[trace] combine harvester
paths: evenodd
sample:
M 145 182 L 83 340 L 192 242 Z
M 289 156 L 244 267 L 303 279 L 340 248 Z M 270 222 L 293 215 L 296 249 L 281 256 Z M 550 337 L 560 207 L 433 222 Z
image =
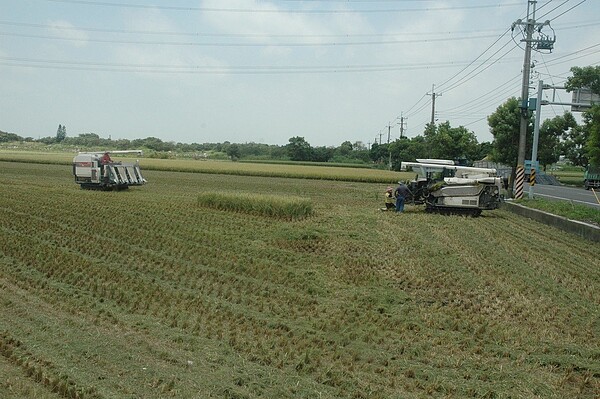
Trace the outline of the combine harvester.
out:
M 126 189 L 132 186 L 142 185 L 147 182 L 142 176 L 138 161 L 131 163 L 116 162 L 111 159 L 110 154 L 121 154 L 134 153 L 142 156 L 142 150 L 133 150 L 129 151 L 119 151 L 87 152 L 79 153 L 73 160 L 73 173 L 75 177 L 75 183 L 80 184 L 82 189 L 111 190 L 117 190 Z
M 498 177 L 495 169 L 467 167 L 456 165 L 451 160 L 431 159 L 417 159 L 417 162 L 401 162 L 401 170 L 405 171 L 410 168 L 417 173 L 416 179 L 406 183 L 413 195 L 406 201 L 418 204 L 425 204 L 427 212 L 433 212 L 449 214 L 461 214 L 476 217 L 480 215 L 483 210 L 491 210 L 499 208 L 501 200 L 502 178 Z

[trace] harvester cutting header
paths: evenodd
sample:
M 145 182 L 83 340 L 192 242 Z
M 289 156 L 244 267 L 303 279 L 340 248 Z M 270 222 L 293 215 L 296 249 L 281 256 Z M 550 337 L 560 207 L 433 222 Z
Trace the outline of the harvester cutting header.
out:
M 83 152 L 74 157 L 73 162 L 73 173 L 75 177 L 75 182 L 85 189 L 97 189 L 101 190 L 126 189 L 130 186 L 142 185 L 147 182 L 142 176 L 138 160 L 134 163 L 116 162 L 110 156 L 110 154 L 122 154 L 133 153 L 138 155 L 142 155 L 142 150 L 124 150 L 122 151 Z
M 502 178 L 498 177 L 495 169 L 468 167 L 456 165 L 451 160 L 431 159 L 417 159 L 417 162 L 402 162 L 401 171 L 410 168 L 417 173 L 416 178 L 407 184 L 412 194 L 412 203 L 425 204 L 427 212 L 452 213 L 479 216 L 483 210 L 492 210 L 498 208 L 501 201 Z

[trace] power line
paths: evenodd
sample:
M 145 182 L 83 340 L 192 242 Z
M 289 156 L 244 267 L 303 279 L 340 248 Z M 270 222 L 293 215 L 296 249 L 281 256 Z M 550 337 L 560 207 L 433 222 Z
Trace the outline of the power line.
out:
M 466 70 L 480 58 L 485 54 L 497 43 L 512 29 L 508 28 L 491 44 L 479 55 L 467 66 L 457 73 L 442 83 L 437 86 L 441 88 Z M 446 92 L 451 89 L 459 86 L 460 81 L 464 81 L 465 78 L 470 75 L 482 65 L 490 59 L 496 54 L 504 48 L 508 43 L 507 43 L 494 53 L 494 54 L 472 71 L 470 72 L 464 77 L 459 80 L 459 82 L 455 83 L 453 87 L 449 89 L 445 89 Z M 538 8 L 541 9 L 550 4 L 552 0 L 550 0 Z
M 454 75 L 450 77 L 450 78 L 438 85 L 438 89 L 442 87 L 452 80 L 457 76 L 463 72 L 480 58 L 499 41 L 511 30 L 507 29 L 490 45 L 478 56 L 470 63 L 464 68 Z
M 338 38 L 361 37 L 387 37 L 410 36 L 435 36 L 453 34 L 484 33 L 484 32 L 495 33 L 498 31 L 489 29 L 479 30 L 465 30 L 453 31 L 412 33 L 408 32 L 372 33 L 356 33 L 334 34 L 272 34 L 266 33 L 262 34 L 258 33 L 214 33 L 192 32 L 159 31 L 149 30 L 132 30 L 77 26 L 68 26 L 8 21 L 0 21 L 0 25 L 45 29 L 92 32 L 103 33 L 153 35 L 178 36 L 209 37 L 228 37 L 251 38 Z
M 561 7 L 565 4 L 569 2 L 571 0 L 565 0 L 560 4 L 548 11 L 544 14 L 537 17 L 537 19 L 541 19 L 545 17 L 547 15 L 551 13 Z M 541 8 L 541 7 L 537 9 L 538 12 Z M 546 6 L 548 4 L 547 2 Z
M 78 5 L 110 7 L 142 9 L 156 9 L 176 11 L 226 12 L 229 13 L 286 13 L 309 14 L 342 14 L 365 13 L 392 13 L 415 12 L 449 11 L 456 10 L 479 9 L 502 8 L 516 6 L 520 6 L 520 3 L 490 4 L 483 4 L 467 6 L 462 6 L 414 8 L 393 8 L 371 9 L 263 9 L 231 8 L 203 7 L 185 7 L 179 6 L 149 5 L 125 3 L 116 3 L 99 1 L 77 0 L 44 0 L 49 2 L 75 4 Z
M 427 102 L 422 105 L 410 114 L 409 115 L 409 116 L 413 116 L 418 114 L 426 108 L 427 108 L 430 106 L 431 102 L 429 99 Z M 427 95 L 427 94 L 428 93 L 424 94 Z
M 577 7 L 582 4 L 588 0 L 583 0 L 566 10 L 556 16 L 552 17 L 551 20 L 555 20 L 556 19 Z M 565 0 L 565 1 L 556 7 L 542 15 L 542 16 L 537 17 L 540 19 L 544 18 L 546 16 L 564 5 L 570 1 L 571 0 Z
M 189 73 L 193 72 L 200 73 L 270 73 L 316 73 L 365 72 L 433 69 L 457 66 L 461 64 L 454 62 L 391 64 L 367 64 L 345 65 L 322 65 L 318 66 L 302 65 L 285 65 L 281 66 L 269 65 L 245 65 L 231 66 L 189 65 L 150 64 L 128 63 L 91 62 L 81 61 L 58 60 L 15 57 L 0 57 L 0 61 L 17 63 L 21 66 L 37 67 L 39 64 L 46 68 L 54 66 L 57 70 L 63 67 L 82 69 L 89 67 L 99 71 L 102 67 L 107 71 L 115 69 L 139 71 L 152 70 L 156 73 L 163 71 L 170 73 L 176 72 Z
M 500 90 L 509 85 L 514 84 L 516 79 L 521 77 L 521 74 L 519 73 L 503 83 L 495 87 L 489 91 L 481 95 L 480 96 L 460 105 L 444 110 L 447 111 L 451 111 L 460 108 L 464 108 L 464 107 L 473 103 L 480 103 L 481 100 L 491 94 L 496 93 Z
M 496 35 L 467 36 L 450 38 L 446 37 L 427 39 L 397 40 L 344 42 L 299 42 L 277 43 L 237 43 L 215 42 L 176 42 L 154 41 L 123 40 L 109 39 L 79 38 L 13 33 L 11 32 L 0 32 L 0 36 L 6 36 L 37 39 L 79 42 L 89 42 L 115 44 L 157 45 L 172 46 L 188 46 L 211 47 L 299 47 L 340 46 L 390 45 L 394 44 L 421 43 L 450 41 L 467 40 L 492 37 Z
M 471 80 L 485 71 L 498 62 L 510 53 L 517 47 L 516 45 L 511 48 L 499 57 L 492 62 L 488 64 L 482 69 L 478 73 L 473 74 L 478 68 L 484 65 L 496 54 L 510 43 L 509 41 L 497 51 L 493 54 L 476 68 L 464 77 L 449 87 L 444 90 L 447 92 L 454 89 Z
M 427 98 L 427 93 L 424 93 L 420 99 L 410 108 L 409 109 L 406 113 L 407 116 L 411 116 L 417 113 L 422 109 L 420 108 L 418 108 L 418 109 L 411 113 L 411 112 L 422 100 Z M 423 107 L 429 104 L 426 102 L 424 106 L 420 106 Z
M 351 33 L 329 34 L 291 34 L 249 33 L 217 33 L 195 32 L 182 32 L 147 30 L 133 30 L 78 26 L 64 26 L 58 25 L 8 21 L 0 21 L 0 25 L 32 28 L 84 32 L 142 35 L 188 36 L 197 37 L 247 38 L 343 38 L 366 37 L 430 36 L 448 35 L 455 34 L 465 34 L 486 33 L 495 34 L 500 31 L 496 29 L 468 30 L 411 33 L 409 32 L 369 33 Z M 563 30 L 568 30 L 591 26 L 600 25 L 599 21 L 582 21 L 579 25 L 565 24 L 555 24 Z M 478 58 L 482 55 L 496 43 L 492 43 Z M 508 32 L 508 30 L 499 36 L 499 39 Z

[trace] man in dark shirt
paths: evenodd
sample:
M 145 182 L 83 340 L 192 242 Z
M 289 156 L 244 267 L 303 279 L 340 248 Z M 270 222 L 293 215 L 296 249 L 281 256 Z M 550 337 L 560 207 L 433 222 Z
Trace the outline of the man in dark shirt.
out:
M 404 208 L 405 198 L 409 196 L 410 195 L 410 191 L 407 186 L 403 183 L 399 181 L 399 186 L 395 189 L 394 194 L 396 198 L 396 212 L 403 212 Z

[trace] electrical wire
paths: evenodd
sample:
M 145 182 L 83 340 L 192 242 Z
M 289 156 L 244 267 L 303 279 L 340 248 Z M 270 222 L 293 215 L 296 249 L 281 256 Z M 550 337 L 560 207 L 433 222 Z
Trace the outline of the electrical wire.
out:
M 280 66 L 270 65 L 238 65 L 234 66 L 210 65 L 183 65 L 161 64 L 117 63 L 42 59 L 18 57 L 8 57 L 0 56 L 0 64 L 16 63 L 20 66 L 41 67 L 59 69 L 64 68 L 84 70 L 88 68 L 92 70 L 117 71 L 146 71 L 172 73 L 178 72 L 185 73 L 269 73 L 329 73 L 352 72 L 365 72 L 411 70 L 436 69 L 460 65 L 456 62 L 389 64 L 366 64 L 344 65 L 322 65 L 318 66 L 302 65 L 284 65 Z
M 568 9 L 557 15 L 551 18 L 550 21 L 556 20 L 558 18 L 574 9 L 582 4 L 588 0 L 583 0 Z M 555 7 L 551 10 L 540 16 L 537 18 L 541 19 L 548 15 L 554 11 L 561 7 L 570 1 L 571 0 L 565 0 L 564 2 Z
M 514 83 L 518 78 L 519 80 L 522 74 L 519 73 L 503 83 L 495 87 L 489 91 L 481 95 L 480 96 L 460 105 L 444 110 L 447 111 L 451 111 L 456 109 L 463 108 L 473 103 L 480 103 L 482 99 L 487 97 L 489 95 L 497 92 L 505 87 Z
M 467 69 L 480 58 L 497 43 L 510 31 L 510 28 L 506 30 L 490 45 L 478 56 L 468 65 L 457 73 L 438 85 L 437 85 L 439 90 L 440 89 L 445 85 Z
M 497 30 L 488 29 L 480 30 L 467 30 L 436 32 L 425 32 L 413 33 L 407 32 L 385 33 L 356 33 L 334 34 L 275 34 L 235 33 L 214 33 L 192 32 L 159 31 L 145 30 L 136 30 L 114 29 L 92 27 L 76 26 L 67 26 L 7 21 L 0 21 L 0 25 L 45 29 L 85 32 L 123 34 L 146 35 L 185 36 L 199 37 L 256 38 L 341 38 L 364 37 L 387 37 L 410 36 L 434 36 L 454 34 L 492 33 L 496 34 Z
M 89 42 L 109 44 L 124 44 L 147 45 L 174 46 L 222 47 L 309 47 L 332 46 L 356 46 L 389 45 L 415 43 L 425 43 L 450 41 L 469 40 L 493 37 L 496 35 L 467 36 L 450 38 L 446 37 L 427 39 L 395 40 L 364 41 L 348 42 L 298 42 L 276 43 L 237 43 L 215 42 L 187 42 L 149 41 L 127 40 L 104 39 L 88 38 L 79 38 L 41 35 L 24 34 L 9 32 L 0 32 L 0 36 L 6 36 L 36 39 L 53 40 L 77 42 Z
M 475 74 L 473 74 L 477 69 L 477 68 L 472 71 L 460 80 L 455 83 L 449 87 L 445 89 L 445 93 L 446 92 L 450 91 L 466 83 L 474 78 L 478 76 L 485 71 L 505 57 L 513 51 L 518 46 L 514 46 L 497 58 Z M 510 43 L 510 40 L 496 52 L 487 59 L 482 63 L 480 64 L 478 68 L 485 64 L 496 54 Z
M 428 8 L 402 8 L 368 9 L 285 9 L 255 9 L 233 8 L 201 7 L 187 7 L 177 6 L 151 5 L 124 3 L 116 3 L 100 1 L 76 0 L 44 0 L 49 2 L 75 4 L 78 5 L 141 9 L 156 9 L 176 11 L 226 12 L 227 13 L 285 13 L 308 14 L 342 14 L 365 13 L 391 13 L 414 12 L 449 11 L 456 10 L 479 9 L 500 8 L 516 6 L 520 6 L 522 3 L 484 4 L 465 6 L 457 6 Z
M 63 26 L 54 24 L 44 24 L 10 21 L 0 21 L 0 25 L 31 28 L 84 32 L 139 35 L 189 36 L 194 37 L 246 38 L 343 38 L 366 37 L 387 37 L 410 36 L 433 36 L 459 34 L 468 34 L 485 33 L 496 34 L 501 31 L 492 29 L 472 30 L 466 30 L 431 32 L 421 32 L 415 33 L 407 32 L 373 33 L 352 33 L 330 34 L 279 34 L 231 33 L 182 32 L 166 31 L 113 29 L 93 27 L 77 26 Z M 565 30 L 580 29 L 578 28 L 600 25 L 599 21 L 582 21 L 579 25 L 565 24 L 556 24 L 555 27 Z M 507 33 L 507 29 L 498 39 Z M 487 50 L 493 46 L 495 42 L 486 49 Z M 486 51 L 478 57 L 479 59 Z
M 466 67 L 445 81 L 440 84 L 437 84 L 438 89 L 442 89 L 444 85 L 451 81 L 462 73 L 466 70 L 480 58 L 485 54 L 506 35 L 512 29 L 509 27 L 490 45 Z M 552 0 L 549 1 L 540 6 L 538 9 L 542 9 L 552 2 Z M 504 48 L 507 44 L 503 46 L 492 55 L 492 57 Z M 472 70 L 467 76 L 475 72 Z M 444 90 L 448 92 L 448 89 Z M 512 40 L 514 41 L 514 37 Z
M 561 7 L 565 4 L 569 2 L 571 0 L 566 0 L 552 9 L 548 11 L 544 14 L 540 16 L 537 17 L 537 19 L 541 19 L 543 18 L 554 11 Z M 539 9 L 538 10 L 539 12 Z

